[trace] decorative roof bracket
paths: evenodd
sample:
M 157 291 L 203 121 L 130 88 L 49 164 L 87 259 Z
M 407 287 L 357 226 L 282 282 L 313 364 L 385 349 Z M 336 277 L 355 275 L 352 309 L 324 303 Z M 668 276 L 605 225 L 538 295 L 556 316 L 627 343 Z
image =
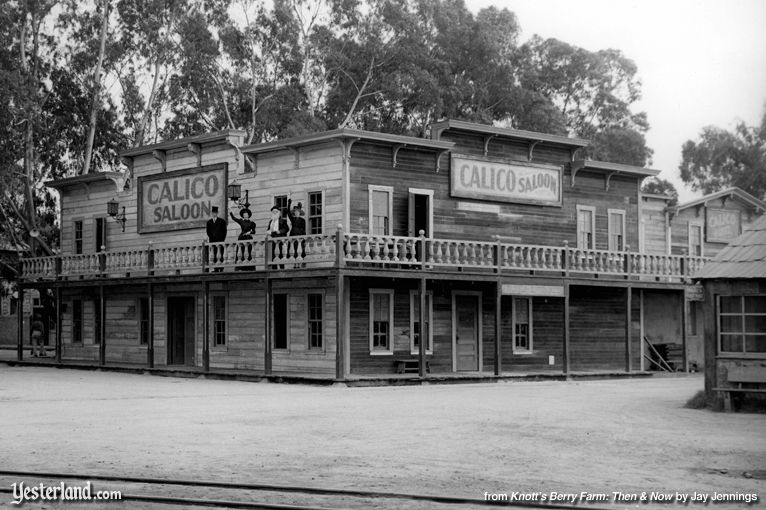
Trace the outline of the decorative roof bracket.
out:
M 612 177 L 613 176 L 619 172 L 611 172 L 605 175 L 605 190 L 608 191 L 609 191 L 610 187 L 610 181 Z
M 440 163 L 442 155 L 443 155 L 450 152 L 450 150 L 448 149 L 443 149 L 436 152 L 436 165 L 435 169 L 436 173 L 439 173 L 441 168 Z
M 394 146 L 393 144 L 392 155 L 392 164 L 393 168 L 397 168 L 397 161 L 399 150 L 408 146 L 405 144 L 395 144 Z
M 539 140 L 537 141 L 532 142 L 529 144 L 528 153 L 528 161 L 532 161 L 534 149 L 537 144 L 541 143 L 543 142 Z
M 202 157 L 201 148 L 201 144 L 195 143 L 190 143 L 188 144 L 187 145 L 187 150 L 192 153 L 196 155 L 197 159 L 197 166 L 201 168 L 201 155 Z
M 290 151 L 291 151 L 294 156 L 294 162 L 293 167 L 294 169 L 298 169 L 300 165 L 300 152 L 299 148 L 290 146 L 287 146 L 289 147 L 285 147 Z
M 162 166 L 162 171 L 165 172 L 166 170 L 166 152 L 163 150 L 156 149 L 152 151 L 152 156 L 160 162 Z
M 497 136 L 498 135 L 493 134 L 492 135 L 488 135 L 484 137 L 484 151 L 483 153 L 485 157 L 488 155 L 488 147 L 490 140 L 491 140 Z
M 584 162 L 580 161 L 578 162 L 572 162 L 571 167 L 571 187 L 575 186 L 576 173 L 584 167 Z

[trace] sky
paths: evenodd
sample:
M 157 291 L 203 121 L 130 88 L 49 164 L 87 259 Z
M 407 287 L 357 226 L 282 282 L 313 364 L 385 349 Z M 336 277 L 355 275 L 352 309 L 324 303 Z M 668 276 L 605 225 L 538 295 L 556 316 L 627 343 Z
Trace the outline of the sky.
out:
M 646 112 L 651 127 L 646 136 L 648 146 L 654 150 L 652 167 L 661 171 L 660 177 L 674 182 L 682 202 L 702 195 L 687 189 L 680 179 L 678 167 L 681 161 L 681 147 L 686 140 L 697 140 L 703 126 L 712 125 L 731 130 L 740 120 L 749 125 L 759 125 L 766 103 L 766 0 L 466 0 L 467 7 L 474 12 L 491 5 L 515 12 L 522 31 L 519 44 L 536 34 L 546 38 L 556 38 L 592 51 L 609 48 L 619 49 L 637 64 L 638 76 L 642 83 L 642 99 L 633 110 Z

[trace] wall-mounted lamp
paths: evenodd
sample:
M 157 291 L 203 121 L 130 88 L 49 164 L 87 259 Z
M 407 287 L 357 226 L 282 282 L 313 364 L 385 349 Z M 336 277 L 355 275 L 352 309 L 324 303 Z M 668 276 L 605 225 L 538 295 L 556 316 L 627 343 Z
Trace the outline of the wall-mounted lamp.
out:
M 245 195 L 244 199 L 241 199 L 241 186 L 236 180 L 227 186 L 227 192 L 229 199 L 233 202 L 240 208 L 245 208 L 249 209 L 250 205 L 249 200 L 249 194 L 248 190 L 245 190 Z
M 126 221 L 125 210 L 124 205 L 121 213 L 118 213 L 119 208 L 119 204 L 114 198 L 107 203 L 107 214 L 118 222 L 122 224 L 122 231 L 125 232 L 125 225 Z

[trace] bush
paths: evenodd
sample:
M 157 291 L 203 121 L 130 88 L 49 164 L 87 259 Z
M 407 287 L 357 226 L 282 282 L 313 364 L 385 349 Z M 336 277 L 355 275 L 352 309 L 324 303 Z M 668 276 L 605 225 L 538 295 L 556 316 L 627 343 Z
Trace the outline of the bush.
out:
M 700 390 L 692 397 L 687 401 L 684 407 L 691 409 L 713 409 L 713 403 L 714 403 L 712 398 L 708 398 L 704 390 Z

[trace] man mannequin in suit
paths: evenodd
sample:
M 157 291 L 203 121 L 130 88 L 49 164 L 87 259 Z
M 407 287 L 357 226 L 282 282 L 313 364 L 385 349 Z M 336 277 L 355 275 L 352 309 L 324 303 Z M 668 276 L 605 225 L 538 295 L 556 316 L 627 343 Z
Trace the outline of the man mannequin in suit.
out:
M 225 241 L 227 232 L 227 226 L 226 221 L 218 217 L 218 207 L 212 206 L 211 217 L 207 223 L 207 235 L 210 243 L 217 242 L 221 242 Z

